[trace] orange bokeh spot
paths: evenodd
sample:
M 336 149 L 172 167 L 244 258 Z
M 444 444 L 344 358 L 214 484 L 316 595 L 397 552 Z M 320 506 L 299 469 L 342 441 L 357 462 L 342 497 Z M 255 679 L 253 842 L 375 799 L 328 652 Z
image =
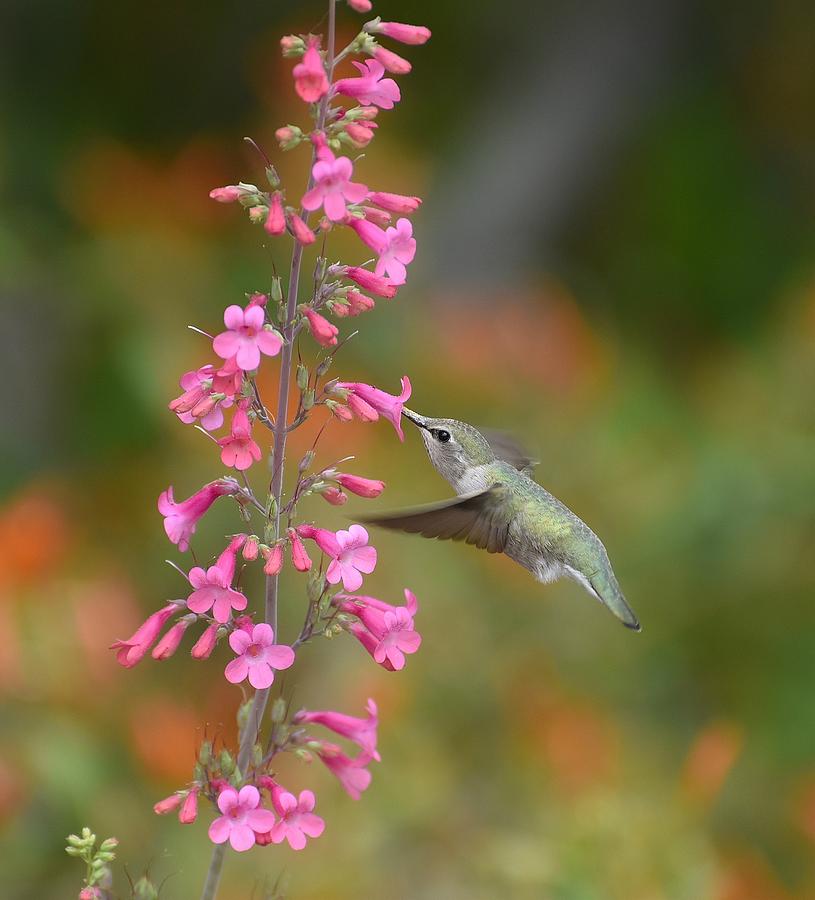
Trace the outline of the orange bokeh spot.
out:
M 183 784 L 191 779 L 198 747 L 202 738 L 201 727 L 197 711 L 165 699 L 155 699 L 138 705 L 130 717 L 130 728 L 135 754 L 154 778 L 173 784 Z
M 9 500 L 0 510 L 0 590 L 23 585 L 46 578 L 56 570 L 66 554 L 69 542 L 69 526 L 66 514 L 56 501 L 40 489 L 28 489 Z
M 691 747 L 683 769 L 681 780 L 682 791 L 692 801 L 706 805 L 710 804 L 719 793 L 727 776 L 741 753 L 744 739 L 742 729 L 733 723 L 725 722 L 715 722 L 700 732 Z

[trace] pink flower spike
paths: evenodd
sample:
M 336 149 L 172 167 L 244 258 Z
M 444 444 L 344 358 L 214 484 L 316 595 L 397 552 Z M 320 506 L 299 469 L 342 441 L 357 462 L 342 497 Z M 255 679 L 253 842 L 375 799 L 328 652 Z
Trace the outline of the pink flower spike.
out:
M 152 657 L 157 660 L 163 660 L 168 658 L 174 654 L 178 648 L 186 630 L 197 618 L 196 617 L 183 617 L 173 624 L 163 636 L 152 650 Z
M 401 98 L 401 92 L 396 82 L 389 78 L 383 78 L 385 68 L 382 63 L 375 59 L 353 63 L 362 76 L 337 80 L 335 84 L 335 92 L 353 98 L 363 105 L 374 105 L 382 109 L 391 109 Z
M 368 200 L 376 206 L 389 211 L 401 214 L 409 214 L 416 211 L 422 202 L 420 198 L 411 196 L 375 191 L 368 194 Z
M 250 467 L 254 461 L 259 461 L 262 456 L 260 448 L 251 436 L 251 424 L 245 410 L 240 408 L 235 411 L 232 419 L 230 435 L 217 441 L 222 450 L 220 459 L 224 465 L 233 467 L 240 471 L 244 471 Z
M 373 699 L 368 699 L 367 704 L 368 716 L 364 718 L 355 717 L 332 711 L 317 711 L 301 710 L 294 716 L 294 722 L 298 724 L 319 724 L 354 742 L 367 754 L 376 761 L 380 761 L 380 757 L 376 749 L 378 720 L 377 707 Z
M 379 45 L 374 52 L 374 58 L 383 65 L 386 70 L 392 74 L 403 75 L 410 73 L 412 69 L 412 64 L 401 56 Z
M 374 270 L 376 275 L 380 276 L 384 274 L 388 276 L 393 284 L 400 285 L 406 282 L 406 266 L 414 259 L 416 252 L 416 241 L 413 237 L 412 223 L 406 218 L 397 219 L 396 227 L 389 227 L 385 232 L 385 241 L 379 252 L 379 257 Z
M 283 234 L 286 230 L 284 210 L 279 192 L 275 192 L 271 198 L 271 202 L 264 225 L 264 229 L 269 235 L 276 236 Z M 242 366 L 242 368 L 255 368 L 256 366 Z
M 340 473 L 336 478 L 337 482 L 345 489 L 359 496 L 367 498 L 374 498 L 380 495 L 385 487 L 385 483 L 380 480 L 369 479 L 351 474 Z
M 313 40 L 308 46 L 300 62 L 293 68 L 293 76 L 295 80 L 295 89 L 297 93 L 304 102 L 313 103 L 317 101 L 326 94 L 329 88 L 329 84 L 326 74 L 324 64 L 316 45 Z
M 371 0 L 347 0 L 349 7 L 353 10 L 360 13 L 365 13 L 370 12 L 372 8 L 372 4 Z
M 219 625 L 217 622 L 208 626 L 201 635 L 191 650 L 191 656 L 195 659 L 206 659 L 211 655 L 217 645 Z
M 270 687 L 274 680 L 274 671 L 288 669 L 293 663 L 296 655 L 290 646 L 274 644 L 274 630 L 266 623 L 259 623 L 253 627 L 251 635 L 241 629 L 232 631 L 229 637 L 229 645 L 238 656 L 225 667 L 225 677 L 230 683 L 237 684 L 248 678 L 250 684 L 257 689 L 264 689 Z
M 215 564 L 206 570 L 197 566 L 190 570 L 188 578 L 194 590 L 187 600 L 187 606 L 193 612 L 204 615 L 212 608 L 212 614 L 216 622 L 223 624 L 228 621 L 233 610 L 241 611 L 246 608 L 248 602 L 246 596 L 230 587 L 234 576 L 237 550 L 233 543 L 222 552 Z
M 299 798 L 277 786 L 272 793 L 272 800 L 275 810 L 280 818 L 270 832 L 273 843 L 278 844 L 286 840 L 292 850 L 301 850 L 306 846 L 307 838 L 317 838 L 323 833 L 325 826 L 324 820 L 313 812 L 316 802 L 313 792 L 305 790 L 300 793 Z
M 402 376 L 402 391 L 400 395 L 391 395 L 371 385 L 363 383 L 357 383 L 337 382 L 337 387 L 351 392 L 352 396 L 360 399 L 392 423 L 400 439 L 404 440 L 401 424 L 402 409 L 406 401 L 410 398 L 412 390 L 410 382 L 407 376 Z
M 359 800 L 361 795 L 370 785 L 372 778 L 371 773 L 365 768 L 370 762 L 372 758 L 370 754 L 363 752 L 353 759 L 344 754 L 338 745 L 327 742 L 323 742 L 321 750 L 317 751 L 319 757 L 324 764 L 337 778 L 343 788 L 353 800 Z
M 209 197 L 212 199 L 222 203 L 229 203 L 237 201 L 240 197 L 242 192 L 238 186 L 232 185 L 213 189 L 209 193 Z
M 306 246 L 312 244 L 316 239 L 314 233 L 300 216 L 293 212 L 289 213 L 289 219 L 292 232 L 295 238 L 301 245 Z
M 196 786 L 191 789 L 187 795 L 179 812 L 178 819 L 181 824 L 192 824 L 196 821 L 198 810 L 198 796 L 200 788 Z
M 302 572 L 311 570 L 312 562 L 297 532 L 293 529 L 288 529 L 288 535 L 291 547 L 291 553 L 292 563 L 295 569 Z
M 304 307 L 302 311 L 307 320 L 309 329 L 314 339 L 322 346 L 326 347 L 337 346 L 337 341 L 338 329 L 324 317 L 309 307 Z
M 275 824 L 274 814 L 269 810 L 260 807 L 260 793 L 254 785 L 246 785 L 238 792 L 232 787 L 225 787 L 220 793 L 217 801 L 218 807 L 222 814 L 211 823 L 208 833 L 211 841 L 220 845 L 228 840 L 233 849 L 239 852 L 249 850 L 256 843 L 256 833 L 264 834 L 270 832 Z
M 249 305 L 245 310 L 237 305 L 230 305 L 225 311 L 224 320 L 227 330 L 217 335 L 213 341 L 213 348 L 216 354 L 223 359 L 228 360 L 234 357 L 237 367 L 245 371 L 256 369 L 260 363 L 261 353 L 270 356 L 276 356 L 282 348 L 282 339 L 274 330 L 265 326 L 265 314 L 261 305 Z
M 117 651 L 117 662 L 126 668 L 131 668 L 139 662 L 157 639 L 159 634 L 167 621 L 173 614 L 179 611 L 180 607 L 178 603 L 170 603 L 150 616 L 127 641 L 115 641 L 110 648 Z
M 231 479 L 220 479 L 206 485 L 186 500 L 178 503 L 174 501 L 172 485 L 158 497 L 158 510 L 164 518 L 164 529 L 170 541 L 178 546 L 179 551 L 184 552 L 189 548 L 189 542 L 196 529 L 198 522 L 219 497 L 237 493 L 239 489 L 237 482 Z
M 354 217 L 350 217 L 347 223 L 349 227 L 353 229 L 365 244 L 379 255 L 385 252 L 388 246 L 388 239 L 385 231 L 366 219 L 361 219 Z
M 380 22 L 375 28 L 371 29 L 373 33 L 383 34 L 402 43 L 410 45 L 423 45 L 431 38 L 431 31 L 424 26 L 418 26 L 395 22 Z
M 377 275 L 362 267 L 347 267 L 345 275 L 364 289 L 379 296 L 390 299 L 396 295 L 398 286 L 386 278 Z
M 369 537 L 365 527 L 354 523 L 348 530 L 339 530 L 335 536 L 340 551 L 328 566 L 326 578 L 329 584 L 338 584 L 341 580 L 346 591 L 355 591 L 362 585 L 363 579 L 362 575 L 372 573 L 376 567 L 377 557 L 376 549 L 368 544 Z
M 180 794 L 175 793 L 154 804 L 153 809 L 155 814 L 164 815 L 175 810 L 181 805 L 183 798 Z
M 306 210 L 315 211 L 322 206 L 328 219 L 334 222 L 342 221 L 346 215 L 346 203 L 360 203 L 368 194 L 367 186 L 350 181 L 353 171 L 353 165 L 350 159 L 346 157 L 335 158 L 332 152 L 326 149 L 319 160 L 314 165 L 312 171 L 314 186 L 302 197 L 302 205 Z

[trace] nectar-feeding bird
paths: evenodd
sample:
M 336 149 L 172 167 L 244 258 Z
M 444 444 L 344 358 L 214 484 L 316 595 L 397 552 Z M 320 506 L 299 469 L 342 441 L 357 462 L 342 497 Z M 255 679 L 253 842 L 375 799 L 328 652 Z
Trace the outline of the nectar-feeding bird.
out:
M 458 420 L 426 417 L 404 407 L 401 414 L 419 428 L 432 465 L 458 493 L 456 499 L 413 509 L 364 519 L 367 523 L 439 539 L 463 540 L 491 553 L 502 552 L 531 572 L 538 581 L 547 583 L 566 576 L 578 582 L 631 630 L 642 630 L 637 618 L 625 600 L 612 569 L 605 547 L 591 529 L 575 514 L 530 477 L 534 463 L 512 438 L 500 432 L 483 432 Z

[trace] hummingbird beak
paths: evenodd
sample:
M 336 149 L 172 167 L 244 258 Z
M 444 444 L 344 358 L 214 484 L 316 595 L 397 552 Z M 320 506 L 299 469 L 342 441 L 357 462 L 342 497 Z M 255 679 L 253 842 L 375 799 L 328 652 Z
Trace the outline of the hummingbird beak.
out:
M 426 429 L 427 427 L 424 421 L 423 417 L 419 416 L 418 414 L 407 408 L 403 407 L 402 411 L 402 415 L 418 427 Z

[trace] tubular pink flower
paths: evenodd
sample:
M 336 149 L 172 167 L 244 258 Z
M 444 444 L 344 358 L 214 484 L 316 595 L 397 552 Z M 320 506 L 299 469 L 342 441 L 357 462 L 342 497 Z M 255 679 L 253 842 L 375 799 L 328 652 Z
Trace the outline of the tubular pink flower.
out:
M 188 577 L 194 590 L 187 600 L 187 606 L 192 612 L 203 614 L 212 609 L 212 614 L 216 622 L 223 624 L 229 620 L 232 610 L 242 611 L 247 605 L 247 598 L 241 593 L 231 587 L 235 569 L 237 550 L 234 540 L 221 554 L 216 563 L 206 570 L 197 566 L 190 570 Z
M 229 203 L 237 201 L 240 197 L 243 191 L 237 186 L 231 185 L 214 189 L 209 192 L 210 198 L 222 203 Z
M 359 496 L 367 498 L 374 498 L 379 496 L 385 488 L 385 484 L 383 481 L 366 478 L 351 474 L 341 473 L 336 476 L 337 482 L 345 489 Z
M 397 219 L 396 227 L 389 227 L 385 232 L 385 242 L 379 251 L 379 257 L 374 270 L 376 275 L 380 276 L 384 274 L 388 276 L 393 284 L 400 285 L 406 282 L 406 266 L 414 259 L 416 252 L 416 241 L 413 237 L 412 223 L 406 218 Z
M 308 226 L 300 216 L 292 211 L 289 216 L 290 225 L 295 238 L 301 245 L 306 246 L 312 244 L 316 239 L 313 231 Z
M 411 72 L 412 66 L 410 62 L 394 52 L 378 45 L 373 54 L 375 59 L 382 64 L 387 71 L 393 74 L 404 75 Z
M 359 203 L 368 195 L 367 186 L 350 181 L 354 166 L 348 157 L 336 157 L 327 148 L 312 168 L 312 175 L 315 185 L 302 197 L 302 206 L 309 211 L 315 211 L 322 206 L 328 219 L 335 222 L 342 221 L 346 215 L 346 203 Z
M 321 346 L 328 347 L 337 345 L 337 336 L 339 332 L 336 326 L 335 326 L 324 317 L 309 307 L 303 307 L 303 313 L 307 320 L 309 329 L 312 336 Z
M 338 584 L 341 580 L 345 590 L 357 590 L 363 582 L 363 574 L 371 574 L 376 567 L 377 557 L 376 549 L 368 544 L 369 536 L 367 530 L 359 524 L 352 524 L 349 529 L 336 532 L 335 537 L 339 551 L 329 564 L 326 574 L 326 579 L 329 584 Z
M 190 790 L 184 800 L 178 815 L 179 822 L 182 824 L 193 824 L 196 820 L 198 812 L 198 796 L 200 788 L 196 786 Z
M 288 669 L 293 663 L 296 655 L 290 646 L 274 644 L 274 632 L 271 626 L 266 623 L 259 623 L 253 627 L 251 635 L 242 629 L 232 631 L 229 637 L 230 648 L 238 655 L 235 659 L 228 663 L 225 669 L 225 678 L 235 685 L 248 678 L 250 684 L 257 689 L 264 689 L 270 687 L 274 680 L 274 671 Z
M 353 622 L 346 626 L 348 631 L 356 637 L 372 658 L 378 646 L 379 642 L 376 637 L 372 634 L 359 622 Z M 387 658 L 381 663 L 382 667 L 390 671 L 395 671 L 394 667 Z
M 370 754 L 363 752 L 353 759 L 344 754 L 338 745 L 323 741 L 322 748 L 316 752 L 323 763 L 339 781 L 344 790 L 355 800 L 359 800 L 361 795 L 370 785 L 372 778 L 371 774 L 366 767 L 371 761 L 372 757 Z
M 241 369 L 246 371 L 256 369 L 260 363 L 261 353 L 270 356 L 276 356 L 282 348 L 282 339 L 274 330 L 265 326 L 265 316 L 263 308 L 258 305 L 249 305 L 245 310 L 237 305 L 231 305 L 225 310 L 224 320 L 227 330 L 217 335 L 213 341 L 213 349 L 218 356 L 226 360 L 234 357 L 236 365 Z
M 349 316 L 357 316 L 364 312 L 374 308 L 375 304 L 374 300 L 354 290 L 350 290 L 347 295 L 348 306 L 347 307 Z
M 377 663 L 390 670 L 401 670 L 405 664 L 405 656 L 417 652 L 421 643 L 421 636 L 415 630 L 413 618 L 418 610 L 418 603 L 414 594 L 405 588 L 405 606 L 394 606 L 371 596 L 337 596 L 338 606 L 341 611 L 357 616 L 361 622 L 350 625 L 348 630 L 356 636 Z
M 388 246 L 388 239 L 385 231 L 381 228 L 366 219 L 361 219 L 354 217 L 350 217 L 347 223 L 349 227 L 353 229 L 365 244 L 379 255 L 384 252 Z
M 245 560 L 250 562 L 257 559 L 259 552 L 259 542 L 257 536 L 249 536 L 246 540 L 242 548 L 242 555 Z
M 171 542 L 177 545 L 180 552 L 185 552 L 200 520 L 219 497 L 237 493 L 239 489 L 238 484 L 232 479 L 219 479 L 206 485 L 186 500 L 181 502 L 175 502 L 172 485 L 158 497 L 158 510 L 164 518 L 164 529 Z
M 311 570 L 312 562 L 297 532 L 293 529 L 289 529 L 288 533 L 291 549 L 291 553 L 292 563 L 295 569 L 302 572 Z
M 181 805 L 183 798 L 180 794 L 175 793 L 154 804 L 153 809 L 155 814 L 164 815 L 175 810 Z
M 307 838 L 317 838 L 323 833 L 325 826 L 324 820 L 313 812 L 316 802 L 314 793 L 309 790 L 301 791 L 299 798 L 277 785 L 272 792 L 272 802 L 279 819 L 270 832 L 272 842 L 278 844 L 286 840 L 292 850 L 301 850 L 306 846 Z
M 402 43 L 410 45 L 422 45 L 426 43 L 431 36 L 431 32 L 426 26 L 418 26 L 395 22 L 380 22 L 376 27 L 372 29 L 372 33 L 383 34 Z
M 195 621 L 195 617 L 183 617 L 173 624 L 163 636 L 152 650 L 152 657 L 157 660 L 163 660 L 168 658 L 174 654 L 178 648 L 188 627 Z
M 377 411 L 369 404 L 359 396 L 352 394 L 348 399 L 348 407 L 355 416 L 361 421 L 367 421 L 369 422 L 378 421 L 379 415 Z
M 335 557 L 339 554 L 341 549 L 334 532 L 306 524 L 297 527 L 297 533 L 302 538 L 314 540 L 320 550 L 328 556 Z
M 318 724 L 333 731 L 337 734 L 350 740 L 357 744 L 361 750 L 375 760 L 380 762 L 380 757 L 376 749 L 378 720 L 377 707 L 373 699 L 369 698 L 367 702 L 368 717 L 364 718 L 355 717 L 333 711 L 317 711 L 301 710 L 294 716 L 294 722 L 298 724 Z
M 404 404 L 411 396 L 412 388 L 407 375 L 401 378 L 402 390 L 400 395 L 391 395 L 369 384 L 361 383 L 338 382 L 336 387 L 351 392 L 352 397 L 357 397 L 390 421 L 393 425 L 400 439 L 404 440 L 401 424 L 401 415 Z M 349 405 L 352 398 L 349 397 Z
M 283 234 L 286 230 L 284 210 L 279 192 L 275 192 L 271 197 L 271 201 L 264 224 L 264 229 L 269 235 L 276 236 Z M 254 368 L 257 366 L 241 366 L 245 368 Z
M 375 205 L 391 212 L 402 214 L 409 214 L 416 211 L 423 201 L 417 197 L 384 192 L 375 191 L 369 193 L 368 200 Z
M 223 409 L 233 405 L 233 396 L 219 396 L 215 384 L 217 380 L 221 384 L 222 379 L 218 379 L 215 367 L 208 364 L 199 369 L 185 373 L 180 380 L 180 384 L 184 391 L 182 395 L 170 402 L 169 407 L 184 424 L 191 424 L 197 420 L 205 430 L 212 431 L 220 428 L 223 423 Z
M 109 648 L 117 651 L 117 662 L 126 668 L 131 668 L 139 662 L 157 639 L 162 629 L 169 618 L 181 608 L 178 603 L 170 603 L 148 617 L 145 621 L 127 641 L 116 640 Z
M 362 76 L 337 80 L 335 84 L 335 92 L 352 98 L 364 105 L 374 105 L 382 109 L 391 109 L 401 98 L 401 94 L 398 84 L 392 79 L 383 77 L 386 68 L 376 58 L 362 62 L 353 63 Z
M 372 4 L 371 0 L 347 0 L 349 7 L 355 11 L 361 13 L 365 13 L 370 12 L 372 8 Z
M 268 833 L 275 826 L 275 817 L 271 811 L 260 807 L 260 793 L 254 785 L 246 785 L 238 792 L 232 787 L 226 787 L 219 794 L 217 803 L 222 815 L 214 820 L 209 827 L 208 833 L 211 841 L 217 844 L 225 843 L 228 839 L 233 849 L 239 852 L 249 850 L 256 843 L 256 833 Z
M 221 460 L 224 465 L 236 468 L 239 472 L 249 468 L 255 461 L 259 461 L 262 456 L 260 448 L 251 435 L 251 424 L 245 409 L 237 408 L 233 416 L 230 435 L 220 439 L 217 444 L 222 447 Z
M 391 214 L 383 210 L 370 206 L 366 206 L 361 208 L 366 219 L 376 225 L 383 227 L 389 225 L 392 220 Z
M 320 496 L 326 501 L 332 505 L 338 506 L 343 505 L 347 502 L 348 496 L 343 491 L 336 487 L 331 486 L 324 489 L 320 492 Z
M 362 288 L 382 297 L 388 298 L 392 298 L 397 294 L 398 285 L 393 283 L 388 279 L 377 275 L 362 267 L 347 267 L 345 271 L 345 276 L 358 284 Z
M 311 41 L 300 62 L 293 69 L 293 75 L 295 82 L 295 89 L 297 93 L 304 102 L 313 103 L 325 95 L 329 88 L 328 82 L 323 61 L 317 48 L 316 42 Z
M 267 575 L 276 575 L 281 571 L 283 563 L 283 547 L 278 543 L 273 546 L 262 551 L 265 561 L 263 572 Z
M 344 423 L 353 420 L 353 413 L 350 408 L 329 399 L 325 401 L 326 405 L 334 417 L 339 421 Z
M 378 126 L 376 123 L 350 122 L 345 128 L 346 133 L 356 147 L 361 148 L 367 146 L 371 141 L 375 135 L 375 131 Z
M 217 622 L 208 626 L 201 635 L 191 650 L 191 656 L 195 659 L 206 659 L 211 655 L 217 645 L 219 625 Z

